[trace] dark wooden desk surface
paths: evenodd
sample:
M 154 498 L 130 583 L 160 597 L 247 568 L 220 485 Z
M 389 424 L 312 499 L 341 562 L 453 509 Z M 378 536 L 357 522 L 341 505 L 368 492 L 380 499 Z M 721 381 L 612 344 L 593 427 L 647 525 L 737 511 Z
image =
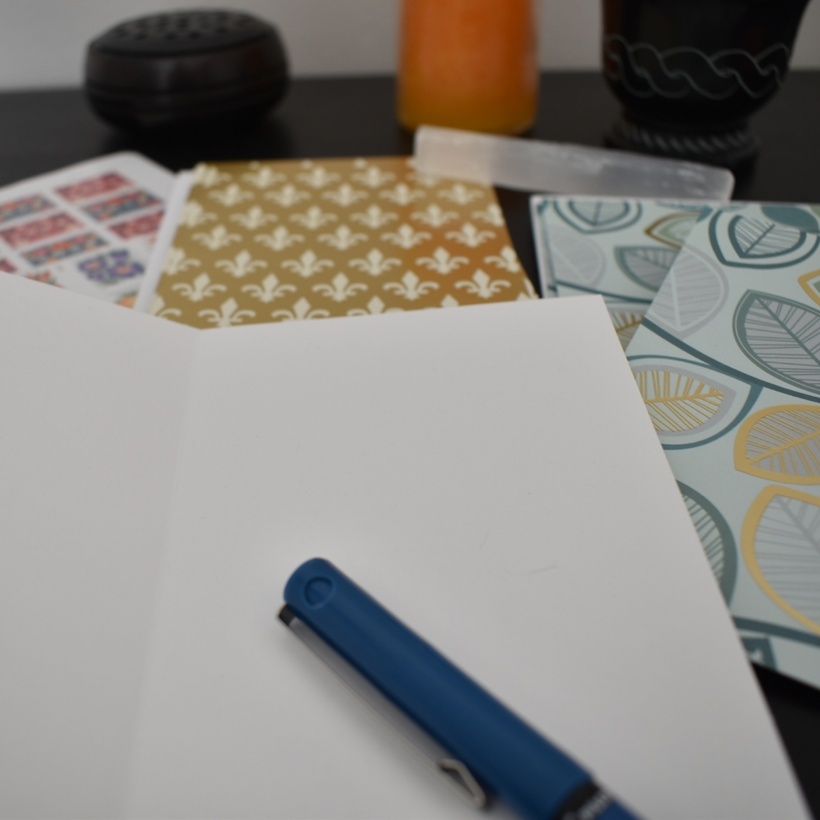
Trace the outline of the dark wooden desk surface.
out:
M 179 138 L 126 134 L 115 131 L 92 114 L 80 90 L 66 89 L 0 94 L 0 186 L 76 162 L 118 150 L 137 150 L 173 170 L 190 168 L 197 160 L 328 157 L 412 153 L 412 138 L 398 128 L 395 121 L 393 80 L 389 77 L 334 78 L 295 81 L 286 98 L 267 120 L 252 129 L 235 131 L 229 126 Z M 736 183 L 735 198 L 777 201 L 820 202 L 820 118 L 815 113 L 820 94 L 820 72 L 794 72 L 776 97 L 751 121 L 762 145 L 756 166 Z M 617 111 L 617 105 L 597 73 L 550 73 L 543 76 L 540 111 L 532 137 L 600 146 L 604 132 Z M 820 692 L 765 670 L 756 672 L 814 815 L 820 819 Z M 526 195 L 500 190 L 500 196 L 520 258 L 536 286 L 535 262 Z

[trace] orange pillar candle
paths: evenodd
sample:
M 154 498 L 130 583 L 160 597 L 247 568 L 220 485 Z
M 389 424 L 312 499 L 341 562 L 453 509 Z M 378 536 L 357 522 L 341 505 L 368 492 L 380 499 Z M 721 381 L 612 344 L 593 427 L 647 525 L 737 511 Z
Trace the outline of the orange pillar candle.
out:
M 521 133 L 533 125 L 537 106 L 539 71 L 538 67 L 535 0 L 402 0 L 397 94 L 399 123 L 411 130 L 423 124 L 507 134 Z

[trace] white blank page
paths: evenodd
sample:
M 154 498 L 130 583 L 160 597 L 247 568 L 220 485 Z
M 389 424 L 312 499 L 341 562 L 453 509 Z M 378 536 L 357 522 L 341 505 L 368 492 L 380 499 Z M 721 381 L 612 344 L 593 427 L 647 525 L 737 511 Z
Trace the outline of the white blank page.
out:
M 132 816 L 217 817 L 454 817 L 471 811 L 409 763 L 405 753 L 275 619 L 286 577 L 302 560 L 318 554 L 331 559 L 407 623 L 591 769 L 629 804 L 648 817 L 801 817 L 804 811 L 768 715 L 605 310 L 596 297 L 249 328 L 201 335 L 193 372 L 173 517 L 129 803 Z

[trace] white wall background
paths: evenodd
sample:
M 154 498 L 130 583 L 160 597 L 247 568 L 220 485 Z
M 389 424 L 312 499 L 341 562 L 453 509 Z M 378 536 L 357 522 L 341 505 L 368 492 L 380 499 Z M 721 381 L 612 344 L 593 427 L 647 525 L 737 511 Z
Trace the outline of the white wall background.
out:
M 118 22 L 142 15 L 184 8 L 220 7 L 246 11 L 271 21 L 279 29 L 288 51 L 293 75 L 299 77 L 333 74 L 368 74 L 393 72 L 395 63 L 397 21 L 399 0 L 188 0 L 33 0 L 0 0 L 0 89 L 73 86 L 82 84 L 84 52 L 88 41 Z M 600 0 L 541 0 L 540 36 L 541 65 L 545 69 L 597 69 L 599 65 Z M 806 10 L 791 67 L 820 69 L 820 0 L 814 0 Z

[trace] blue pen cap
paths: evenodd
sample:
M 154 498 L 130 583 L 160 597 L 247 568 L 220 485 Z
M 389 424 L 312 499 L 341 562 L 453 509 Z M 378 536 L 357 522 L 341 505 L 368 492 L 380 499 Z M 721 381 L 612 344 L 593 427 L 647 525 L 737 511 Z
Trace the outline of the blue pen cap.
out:
M 548 818 L 560 815 L 582 795 L 595 788 L 589 774 L 386 610 L 378 602 L 325 559 L 313 559 L 300 566 L 288 580 L 283 597 L 290 610 L 406 714 L 457 759 L 463 762 L 486 790 L 526 817 Z

